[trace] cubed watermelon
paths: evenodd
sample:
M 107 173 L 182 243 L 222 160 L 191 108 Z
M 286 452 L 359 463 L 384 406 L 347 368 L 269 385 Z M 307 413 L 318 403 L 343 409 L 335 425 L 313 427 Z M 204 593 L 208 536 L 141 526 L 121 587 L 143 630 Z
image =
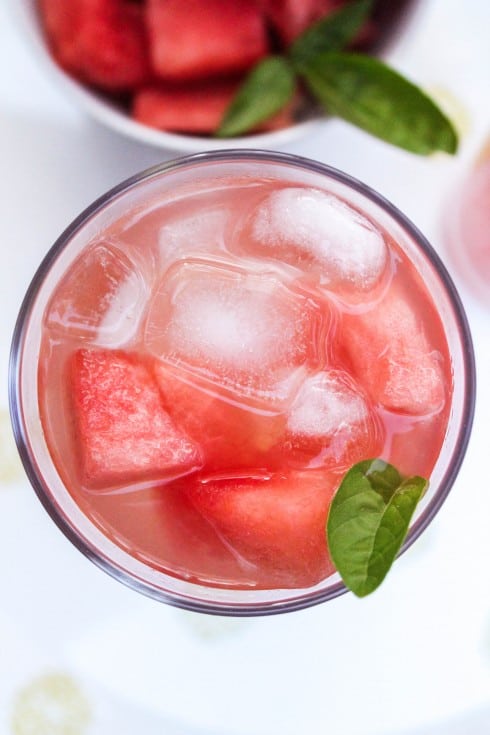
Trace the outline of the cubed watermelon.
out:
M 206 134 L 214 132 L 219 126 L 225 111 L 230 103 L 237 89 L 237 83 L 228 81 L 217 81 L 182 86 L 159 84 L 145 87 L 135 93 L 133 101 L 132 114 L 137 121 L 154 128 L 165 130 L 187 133 Z
M 160 480 L 179 477 L 199 468 L 202 464 L 199 446 L 177 427 L 164 409 L 158 387 L 150 370 L 134 355 L 117 350 L 80 349 L 73 354 L 70 367 L 71 386 L 77 436 L 84 483 L 89 486 L 102 487 L 133 484 L 145 480 Z
M 310 471 L 273 476 L 269 479 L 255 480 L 249 479 L 219 480 L 202 483 L 187 484 L 185 490 L 196 508 L 214 527 L 218 533 L 242 560 L 244 565 L 253 565 L 258 585 L 273 588 L 300 588 L 314 585 L 334 572 L 334 567 L 328 552 L 325 529 L 329 506 L 338 483 L 333 477 L 326 474 Z
M 338 8 L 345 4 L 345 0 L 260 0 L 263 10 L 283 44 L 287 46 L 292 42 L 313 23 L 319 20 Z
M 211 394 L 197 384 L 193 385 L 180 379 L 164 364 L 156 361 L 154 369 L 166 409 L 177 424 L 183 428 L 187 434 L 200 444 L 205 457 L 206 469 L 211 472 L 219 470 L 233 471 L 239 468 L 270 468 L 277 465 L 280 458 L 274 451 L 285 428 L 285 418 L 283 414 L 270 415 L 240 407 Z
M 347 355 L 354 373 L 371 397 L 372 401 L 387 409 L 412 415 L 426 415 L 439 411 L 444 405 L 446 397 L 446 388 L 443 367 L 443 354 L 430 342 L 429 333 L 441 333 L 441 326 L 430 329 L 431 316 L 434 312 L 428 307 L 424 310 L 423 303 L 418 301 L 407 292 L 393 288 L 374 310 L 362 314 L 344 317 L 341 333 Z
M 83 81 L 109 91 L 115 92 L 129 90 L 147 81 L 151 76 L 148 51 L 148 42 L 144 21 L 143 6 L 127 0 L 41 0 L 41 9 L 47 34 L 55 57 L 62 67 Z
M 211 134 L 217 130 L 227 109 L 239 87 L 239 82 L 227 80 L 213 80 L 207 82 L 193 83 L 182 85 L 159 83 L 146 86 L 136 91 L 133 98 L 132 111 L 133 118 L 141 123 L 157 129 L 177 132 L 199 134 Z M 281 111 L 260 125 L 255 132 L 262 130 L 277 130 L 293 124 L 296 99 Z
M 214 75 L 225 75 L 245 71 L 268 53 L 268 39 L 263 16 L 257 4 L 252 0 L 164 0 L 147 0 L 147 24 L 150 38 L 151 58 L 155 72 L 163 79 L 173 81 L 186 81 L 207 78 Z

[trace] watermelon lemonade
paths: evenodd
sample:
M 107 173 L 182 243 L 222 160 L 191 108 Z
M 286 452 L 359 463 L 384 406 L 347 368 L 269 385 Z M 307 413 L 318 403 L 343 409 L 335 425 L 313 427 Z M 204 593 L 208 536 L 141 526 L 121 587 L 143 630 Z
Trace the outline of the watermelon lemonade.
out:
M 471 361 L 464 317 L 446 274 L 417 232 L 393 208 L 357 182 L 315 163 L 278 154 L 232 152 L 193 157 L 150 171 L 111 192 L 77 220 L 54 246 L 27 296 L 14 341 L 13 379 L 15 395 L 14 423 L 28 473 L 49 512 L 81 550 L 120 579 L 156 597 L 195 609 L 243 614 L 293 608 L 331 597 L 344 590 L 330 556 L 325 530 L 330 504 L 346 472 L 356 463 L 378 457 L 395 466 L 402 475 L 431 478 L 430 488 L 417 511 L 409 542 L 432 517 L 452 483 L 466 444 L 472 400 Z

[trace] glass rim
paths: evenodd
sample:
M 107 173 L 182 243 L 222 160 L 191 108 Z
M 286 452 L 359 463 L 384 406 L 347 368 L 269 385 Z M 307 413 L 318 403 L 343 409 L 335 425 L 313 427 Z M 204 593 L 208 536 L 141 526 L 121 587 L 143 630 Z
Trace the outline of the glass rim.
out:
M 21 415 L 21 358 L 27 324 L 38 294 L 50 269 L 73 237 L 98 213 L 141 183 L 151 181 L 185 168 L 211 163 L 240 161 L 279 164 L 322 175 L 355 191 L 379 207 L 406 232 L 433 267 L 450 302 L 460 339 L 464 378 L 464 388 L 460 423 L 454 443 L 454 450 L 433 497 L 411 528 L 398 555 L 402 555 L 429 525 L 443 504 L 453 485 L 465 455 L 471 432 L 475 408 L 476 386 L 476 372 L 473 345 L 469 326 L 463 305 L 452 279 L 439 255 L 419 229 L 391 202 L 368 185 L 338 169 L 312 159 L 293 154 L 257 149 L 242 149 L 238 148 L 201 152 L 173 159 L 146 169 L 126 179 L 100 196 L 80 213 L 64 230 L 49 249 L 37 268 L 23 299 L 16 322 L 11 344 L 8 379 L 8 389 L 11 421 L 18 450 L 26 475 L 43 506 L 58 527 L 73 545 L 100 568 L 125 585 L 156 600 L 191 611 L 234 617 L 263 616 L 299 610 L 328 601 L 348 592 L 342 581 L 323 589 L 301 590 L 287 589 L 287 599 L 268 602 L 214 602 L 162 589 L 149 581 L 141 579 L 95 551 L 77 528 L 63 517 L 46 493 L 43 480 L 37 473 L 29 445 L 27 428 Z M 198 588 L 203 586 L 188 582 Z

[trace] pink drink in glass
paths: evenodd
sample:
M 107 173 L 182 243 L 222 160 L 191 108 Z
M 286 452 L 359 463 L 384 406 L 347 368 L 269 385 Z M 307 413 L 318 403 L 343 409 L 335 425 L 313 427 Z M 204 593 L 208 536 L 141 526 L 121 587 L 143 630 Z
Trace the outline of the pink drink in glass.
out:
M 433 485 L 415 520 L 412 538 L 420 533 L 448 491 L 466 443 L 471 406 L 471 364 L 465 324 L 434 255 L 409 242 L 421 237 L 380 198 L 337 172 L 288 156 L 241 152 L 192 158 L 135 180 L 111 196 L 68 234 L 37 296 L 37 407 L 44 454 L 27 468 L 51 514 L 81 549 L 122 580 L 156 597 L 194 609 L 241 614 L 293 609 L 343 592 L 329 555 L 324 533 L 329 504 L 346 470 L 358 461 L 378 457 L 394 464 L 403 474 L 431 477 Z M 456 317 L 460 334 L 449 335 Z
M 468 287 L 482 302 L 490 306 L 490 145 L 482 159 L 469 170 L 450 204 L 450 211 L 445 223 L 449 253 L 459 272 L 465 280 Z

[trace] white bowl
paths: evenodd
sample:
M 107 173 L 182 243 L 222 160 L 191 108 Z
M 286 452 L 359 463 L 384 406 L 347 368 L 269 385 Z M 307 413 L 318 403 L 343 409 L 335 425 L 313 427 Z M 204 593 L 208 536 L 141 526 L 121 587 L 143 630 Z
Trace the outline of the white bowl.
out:
M 38 60 L 54 80 L 77 105 L 102 124 L 141 143 L 169 150 L 191 153 L 206 150 L 230 148 L 279 148 L 316 131 L 328 121 L 327 116 L 300 122 L 280 130 L 226 139 L 182 134 L 167 132 L 152 128 L 134 120 L 122 109 L 107 96 L 92 89 L 68 75 L 53 59 L 47 44 L 38 9 L 38 0 L 11 0 L 12 9 L 20 29 Z M 407 0 L 407 7 L 390 30 L 378 45 L 378 50 L 385 56 L 397 42 L 399 37 L 398 31 L 402 28 L 404 37 L 416 14 L 414 11 L 422 5 L 421 0 Z

